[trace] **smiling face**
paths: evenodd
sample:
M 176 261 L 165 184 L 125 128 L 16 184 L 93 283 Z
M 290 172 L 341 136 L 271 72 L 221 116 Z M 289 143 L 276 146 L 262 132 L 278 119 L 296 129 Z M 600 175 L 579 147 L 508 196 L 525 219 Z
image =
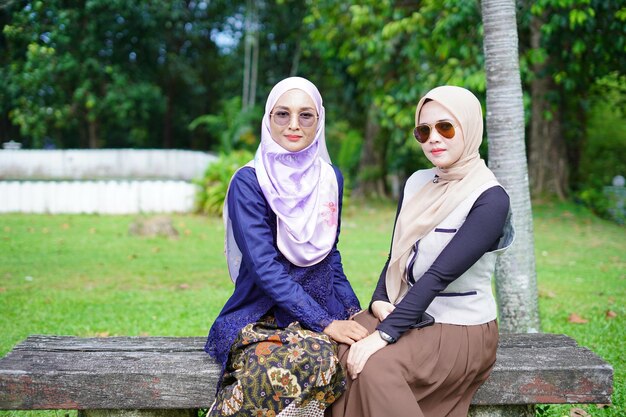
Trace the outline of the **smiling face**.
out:
M 460 159 L 464 150 L 464 136 L 460 125 L 457 119 L 443 106 L 437 102 L 433 101 L 429 101 L 421 107 L 418 124 L 427 124 L 431 126 L 430 136 L 426 142 L 421 144 L 422 149 L 427 158 L 436 166 L 443 169 L 448 168 Z M 436 123 L 443 120 L 451 122 L 454 126 L 455 130 L 455 134 L 452 138 L 448 139 L 442 136 L 435 127 Z
M 298 89 L 293 89 L 287 91 L 279 97 L 271 112 L 270 121 L 270 130 L 272 139 L 282 147 L 291 152 L 298 152 L 308 147 L 314 141 L 318 124 L 317 113 L 314 101 L 309 95 L 302 90 Z M 301 120 L 310 118 L 315 118 L 311 126 L 302 126 Z M 283 125 L 276 121 L 287 118 L 287 114 L 289 117 L 289 122 Z

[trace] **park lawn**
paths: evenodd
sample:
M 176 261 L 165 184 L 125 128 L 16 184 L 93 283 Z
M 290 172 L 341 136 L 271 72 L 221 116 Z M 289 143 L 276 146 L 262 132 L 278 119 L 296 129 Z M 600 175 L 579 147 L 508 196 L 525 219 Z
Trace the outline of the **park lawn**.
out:
M 533 208 L 534 216 L 535 246 L 538 280 L 539 302 L 542 331 L 549 333 L 563 333 L 575 339 L 580 345 L 588 347 L 609 362 L 614 367 L 614 382 L 613 407 L 601 409 L 596 406 L 580 406 L 592 416 L 626 416 L 626 229 L 595 217 L 582 207 L 569 204 L 535 204 Z M 548 406 L 544 415 L 557 417 L 570 416 L 572 406 Z
M 57 334 L 87 336 L 141 335 L 188 336 L 204 336 L 232 289 L 223 257 L 223 228 L 220 219 L 189 215 L 172 215 L 173 222 L 179 233 L 179 238 L 143 238 L 130 236 L 127 231 L 135 216 L 61 215 L 32 215 L 6 214 L 0 217 L 0 356 L 30 334 Z M 543 332 L 567 334 L 605 358 L 615 369 L 613 407 L 582 406 L 591 416 L 626 416 L 626 364 L 625 355 L 626 243 L 624 228 L 596 218 L 583 208 L 570 204 L 543 203 L 534 205 L 534 221 L 540 312 Z M 343 215 L 340 245 L 345 269 L 363 305 L 367 304 L 388 252 L 395 207 L 388 203 L 347 203 Z M 540 415 L 560 417 L 570 415 L 572 406 L 543 406 Z M 3 416 L 54 415 L 65 416 L 65 412 L 0 412 Z

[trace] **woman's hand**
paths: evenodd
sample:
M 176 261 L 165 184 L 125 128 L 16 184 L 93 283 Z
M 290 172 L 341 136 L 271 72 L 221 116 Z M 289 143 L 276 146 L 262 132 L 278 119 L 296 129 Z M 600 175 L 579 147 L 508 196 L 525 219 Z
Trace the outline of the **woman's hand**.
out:
M 369 333 L 365 327 L 355 321 L 349 320 L 333 320 L 322 332 L 327 335 L 337 342 L 350 345 L 368 336 Z
M 396 307 L 391 303 L 379 300 L 372 303 L 371 308 L 373 314 L 379 321 L 383 321 Z
M 352 379 L 356 379 L 358 375 L 363 369 L 370 356 L 387 345 L 388 343 L 382 339 L 377 331 L 376 331 L 367 337 L 356 343 L 355 343 L 350 347 L 348 355 L 347 364 L 348 371 Z

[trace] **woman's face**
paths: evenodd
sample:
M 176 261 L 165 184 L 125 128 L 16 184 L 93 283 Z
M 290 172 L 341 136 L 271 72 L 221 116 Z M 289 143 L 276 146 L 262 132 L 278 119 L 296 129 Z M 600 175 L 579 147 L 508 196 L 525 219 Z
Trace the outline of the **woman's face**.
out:
M 298 152 L 308 147 L 314 141 L 317 127 L 319 121 L 314 101 L 309 95 L 302 90 L 298 89 L 293 89 L 287 91 L 280 96 L 271 112 L 270 119 L 270 129 L 272 139 L 282 147 L 291 152 Z
M 431 128 L 430 135 L 427 141 L 421 144 L 422 149 L 427 158 L 436 166 L 444 169 L 449 167 L 459 160 L 463 153 L 464 149 L 464 136 L 458 121 L 447 109 L 437 102 L 430 101 L 422 106 L 419 116 L 418 124 L 428 124 Z M 446 138 L 439 133 L 435 127 L 435 124 L 440 121 L 449 121 L 454 127 L 455 135 L 449 139 Z

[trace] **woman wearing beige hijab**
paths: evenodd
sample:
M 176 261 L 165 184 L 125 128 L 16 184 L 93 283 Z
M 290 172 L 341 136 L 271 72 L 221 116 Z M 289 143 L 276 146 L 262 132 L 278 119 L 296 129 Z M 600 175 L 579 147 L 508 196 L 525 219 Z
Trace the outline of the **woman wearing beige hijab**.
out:
M 340 346 L 340 358 L 349 371 L 348 391 L 332 406 L 332 416 L 419 417 L 466 416 L 473 395 L 490 373 L 495 361 L 498 338 L 495 300 L 492 293 L 491 280 L 497 256 L 513 242 L 513 232 L 509 219 L 509 197 L 479 155 L 483 126 L 480 101 L 469 91 L 461 87 L 443 86 L 431 90 L 417 104 L 414 135 L 434 168 L 417 171 L 408 179 L 399 202 L 390 255 L 381 275 L 369 308 L 354 318 L 372 334 L 350 346 Z

